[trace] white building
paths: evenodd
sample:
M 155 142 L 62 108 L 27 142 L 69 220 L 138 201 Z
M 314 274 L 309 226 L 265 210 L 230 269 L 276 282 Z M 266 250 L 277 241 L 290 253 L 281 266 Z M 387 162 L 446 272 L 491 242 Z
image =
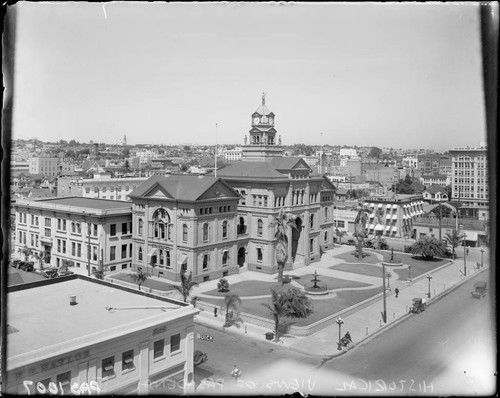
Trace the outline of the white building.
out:
M 89 198 L 95 198 L 122 201 L 126 201 L 130 200 L 128 195 L 149 177 L 130 177 L 122 178 L 100 177 L 88 179 L 69 177 L 60 177 L 58 180 L 57 192 L 58 196 L 79 196 Z
M 12 206 L 15 212 L 16 226 L 14 249 L 13 255 L 24 259 L 20 251 L 26 246 L 33 251 L 32 259 L 35 263 L 35 268 L 54 266 L 58 267 L 62 265 L 64 260 L 71 260 L 77 268 L 88 269 L 89 261 L 91 269 L 99 269 L 101 265 L 107 270 L 130 269 L 132 258 L 132 224 L 131 203 L 76 197 L 52 198 L 40 200 L 17 200 Z M 39 256 L 37 260 L 35 254 Z
M 471 217 L 483 220 L 489 218 L 488 166 L 487 151 L 486 143 L 482 142 L 478 148 L 453 148 L 450 152 L 452 156 L 452 200 L 460 201 L 461 205 L 459 211 L 461 216 Z
M 352 148 L 341 148 L 340 151 L 340 157 L 343 158 L 357 159 L 358 157 L 358 153 L 356 149 Z
M 8 287 L 7 297 L 10 303 L 7 315 L 8 326 L 6 368 L 2 372 L 3 380 L 2 391 L 11 394 L 33 395 L 38 394 L 76 395 L 147 394 L 160 393 L 164 395 L 194 393 L 193 371 L 194 317 L 199 311 L 190 305 L 179 301 L 157 296 L 78 275 L 71 276 Z
M 236 161 L 241 160 L 242 156 L 242 148 L 240 147 L 237 148 L 225 150 L 223 152 L 223 156 L 225 160 L 232 161 Z

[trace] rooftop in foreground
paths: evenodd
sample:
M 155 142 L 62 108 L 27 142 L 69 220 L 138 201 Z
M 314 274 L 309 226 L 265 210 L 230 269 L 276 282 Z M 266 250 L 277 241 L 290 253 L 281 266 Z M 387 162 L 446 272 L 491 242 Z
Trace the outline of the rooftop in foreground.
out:
M 193 307 L 180 301 L 159 297 L 135 290 L 116 286 L 106 282 L 75 275 L 8 288 L 8 324 L 12 331 L 7 336 L 7 355 L 9 368 L 16 365 L 11 362 L 12 358 L 21 363 L 33 357 L 44 357 L 108 339 L 123 335 L 124 331 L 129 332 L 137 330 L 176 318 L 193 314 Z M 77 304 L 70 305 L 70 295 L 75 295 Z M 109 307 L 118 308 L 109 310 Z

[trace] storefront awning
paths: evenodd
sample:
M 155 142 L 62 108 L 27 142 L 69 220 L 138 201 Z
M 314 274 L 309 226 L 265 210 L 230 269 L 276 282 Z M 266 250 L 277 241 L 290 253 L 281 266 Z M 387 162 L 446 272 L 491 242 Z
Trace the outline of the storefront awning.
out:
M 185 254 L 184 253 L 181 257 L 181 258 L 178 263 L 180 265 L 187 263 L 188 256 Z
M 369 229 L 374 229 L 374 224 L 371 224 L 369 227 Z
M 395 204 L 393 204 L 392 207 L 393 209 L 397 209 L 399 207 Z
M 382 204 L 379 203 L 377 207 L 380 208 L 382 207 Z
M 390 220 L 391 219 L 391 215 L 387 214 L 386 217 L 387 220 Z
M 396 232 L 397 231 L 397 227 L 395 226 L 393 226 L 392 229 L 393 232 Z
M 157 250 L 157 249 L 158 248 L 154 247 L 150 249 L 147 256 L 148 262 L 149 263 L 151 262 L 151 258 L 156 254 Z
M 379 224 L 375 227 L 376 232 L 377 231 L 380 231 L 384 229 L 383 225 Z
M 392 217 L 393 220 L 396 220 L 397 219 L 397 215 L 395 213 Z

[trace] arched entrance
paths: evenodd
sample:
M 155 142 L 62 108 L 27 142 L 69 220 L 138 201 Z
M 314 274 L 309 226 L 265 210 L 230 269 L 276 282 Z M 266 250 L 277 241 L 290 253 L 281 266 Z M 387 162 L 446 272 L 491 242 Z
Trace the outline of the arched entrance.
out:
M 240 268 L 244 266 L 245 262 L 245 253 L 246 251 L 244 247 L 240 247 L 238 251 L 237 261 L 238 265 Z
M 301 255 L 300 250 L 298 254 L 297 252 L 298 250 L 302 227 L 302 220 L 299 216 L 295 221 L 296 225 L 296 228 L 292 228 L 292 263 L 294 263 L 296 258 L 297 254 Z

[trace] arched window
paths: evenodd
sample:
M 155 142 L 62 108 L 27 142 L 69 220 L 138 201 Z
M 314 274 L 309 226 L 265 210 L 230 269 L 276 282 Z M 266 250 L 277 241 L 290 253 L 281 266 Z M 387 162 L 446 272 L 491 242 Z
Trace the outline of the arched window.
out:
M 260 219 L 258 219 L 257 224 L 257 232 L 258 236 L 262 236 L 263 232 L 263 221 Z
M 203 241 L 208 241 L 209 237 L 209 228 L 208 223 L 205 223 L 203 226 Z
M 324 210 L 325 216 L 325 221 L 329 220 L 328 219 L 328 209 L 326 206 Z
M 143 233 L 143 220 L 141 219 L 139 219 L 138 224 L 138 235 L 142 235 Z
M 142 247 L 139 247 L 138 254 L 138 261 L 142 262 L 143 260 L 143 252 Z
M 223 238 L 227 238 L 227 221 L 224 221 L 222 224 L 222 236 Z
M 183 242 L 187 242 L 188 238 L 188 226 L 185 224 L 183 224 L 182 229 Z
M 242 234 L 246 233 L 246 230 L 245 219 L 242 217 L 239 218 L 238 230 L 238 234 Z
M 171 226 L 170 222 L 170 218 L 166 210 L 161 207 L 154 212 L 153 217 L 153 224 L 154 238 L 161 239 L 165 239 L 170 238 L 170 230 Z

